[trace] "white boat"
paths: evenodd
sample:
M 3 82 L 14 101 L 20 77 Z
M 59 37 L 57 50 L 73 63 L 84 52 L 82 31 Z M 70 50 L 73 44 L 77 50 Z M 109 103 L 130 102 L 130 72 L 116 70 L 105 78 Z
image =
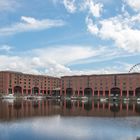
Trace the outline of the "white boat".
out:
M 8 94 L 10 95 L 3 95 L 2 98 L 5 99 L 15 99 L 16 97 L 12 94 Z
M 137 98 L 137 104 L 140 104 L 140 98 Z
M 71 97 L 64 97 L 65 100 L 71 100 Z
M 1 101 L 6 102 L 9 104 L 13 104 L 15 99 L 7 99 L 5 98 Z
M 84 100 L 88 100 L 88 97 L 84 96 L 82 96 L 81 99 Z
M 124 103 L 128 103 L 130 99 L 129 98 L 125 98 L 123 99 Z
M 71 100 L 77 100 L 78 97 L 74 96 L 71 96 Z
M 101 97 L 100 102 L 107 102 L 108 100 L 108 98 L 102 98 Z
M 35 96 L 29 95 L 25 96 L 22 98 L 25 100 L 30 100 L 35 99 Z
M 40 100 L 44 99 L 46 97 L 42 96 L 35 96 L 35 99 Z

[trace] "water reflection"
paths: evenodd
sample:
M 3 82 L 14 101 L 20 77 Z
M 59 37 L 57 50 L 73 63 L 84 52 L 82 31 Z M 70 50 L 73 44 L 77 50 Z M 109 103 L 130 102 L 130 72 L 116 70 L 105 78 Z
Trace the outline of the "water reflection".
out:
M 66 100 L 62 101 L 54 100 L 35 100 L 31 101 L 19 100 L 15 100 L 13 103 L 4 101 L 5 100 L 0 100 L 0 120 L 9 120 L 13 119 L 29 117 L 40 116 L 50 116 L 54 115 L 69 116 L 97 116 L 102 117 L 100 116 L 107 117 L 113 117 L 132 116 L 139 116 L 140 114 L 140 104 L 132 103 L 122 103 L 98 102 L 91 100 L 85 102 L 81 101 L 76 101 Z
M 74 101 L 66 100 L 62 101 L 56 100 L 34 100 L 30 101 L 22 100 L 15 100 L 12 102 L 10 101 L 0 100 L 0 140 L 23 140 L 27 139 L 38 140 L 63 140 L 61 139 L 70 140 L 129 140 L 136 140 L 140 135 L 140 104 L 132 103 L 116 103 L 100 102 L 96 102 L 92 100 L 86 101 Z

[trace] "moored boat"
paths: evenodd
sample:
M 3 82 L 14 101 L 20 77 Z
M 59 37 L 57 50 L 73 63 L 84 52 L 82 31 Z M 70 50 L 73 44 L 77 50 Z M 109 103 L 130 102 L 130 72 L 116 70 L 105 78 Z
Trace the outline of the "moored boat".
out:
M 10 95 L 3 95 L 2 98 L 5 99 L 15 99 L 16 97 L 12 94 L 8 94 Z

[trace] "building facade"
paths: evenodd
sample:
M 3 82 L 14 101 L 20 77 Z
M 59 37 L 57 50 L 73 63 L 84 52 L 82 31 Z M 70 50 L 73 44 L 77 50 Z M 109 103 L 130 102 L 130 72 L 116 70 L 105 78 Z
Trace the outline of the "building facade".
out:
M 32 95 L 30 94 L 38 95 L 42 95 L 46 94 L 50 95 L 58 93 L 60 90 L 60 86 L 61 82 L 60 78 L 53 77 L 41 75 L 36 75 L 20 73 L 20 72 L 5 71 L 1 71 L 0 74 L 0 93 L 4 94 L 8 94 L 25 95 Z
M 126 97 L 140 97 L 140 73 L 133 73 L 117 74 L 95 75 L 91 75 L 69 76 L 64 76 L 60 78 L 42 75 L 38 75 L 26 74 L 18 72 L 6 71 L 1 71 L 0 74 L 0 93 L 3 94 L 27 95 L 51 95 L 72 96 L 78 96 L 99 97 L 109 97 L 113 96 Z
M 115 74 L 97 75 L 90 75 L 72 76 L 65 76 L 61 78 L 61 94 L 65 96 L 89 96 L 104 97 L 109 96 L 107 97 L 114 96 L 127 97 L 131 97 L 140 96 L 140 73 L 128 73 L 124 74 Z

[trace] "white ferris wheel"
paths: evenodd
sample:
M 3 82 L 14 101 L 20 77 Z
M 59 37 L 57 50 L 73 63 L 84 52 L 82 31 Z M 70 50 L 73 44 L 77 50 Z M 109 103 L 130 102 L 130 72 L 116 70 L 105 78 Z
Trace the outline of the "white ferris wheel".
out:
M 130 68 L 129 73 L 140 73 L 140 63 L 138 63 L 136 64 Z

